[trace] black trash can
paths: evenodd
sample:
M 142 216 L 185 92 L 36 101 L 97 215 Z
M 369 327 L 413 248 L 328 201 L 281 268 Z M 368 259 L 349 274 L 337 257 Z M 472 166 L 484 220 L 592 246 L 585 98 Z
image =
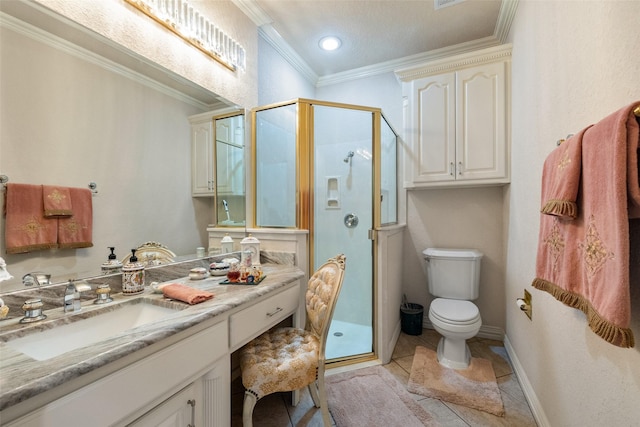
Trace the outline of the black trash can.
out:
M 401 329 L 405 334 L 412 335 L 422 335 L 422 326 L 424 309 L 422 305 L 413 303 L 406 303 L 401 306 Z

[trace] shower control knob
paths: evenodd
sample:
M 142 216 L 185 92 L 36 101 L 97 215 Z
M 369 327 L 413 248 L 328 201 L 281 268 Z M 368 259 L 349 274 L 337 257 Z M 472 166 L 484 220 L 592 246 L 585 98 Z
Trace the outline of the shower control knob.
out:
M 357 216 L 354 213 L 350 213 L 344 216 L 344 223 L 347 228 L 355 228 L 358 224 L 359 220 Z

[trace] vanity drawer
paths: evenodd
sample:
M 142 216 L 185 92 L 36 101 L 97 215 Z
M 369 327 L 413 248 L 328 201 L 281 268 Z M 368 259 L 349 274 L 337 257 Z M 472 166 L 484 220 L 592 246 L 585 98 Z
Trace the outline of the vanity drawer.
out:
M 295 312 L 299 304 L 300 292 L 300 286 L 295 286 L 291 288 L 272 296 L 267 299 L 230 316 L 229 321 L 230 335 L 230 350 L 233 351 Z

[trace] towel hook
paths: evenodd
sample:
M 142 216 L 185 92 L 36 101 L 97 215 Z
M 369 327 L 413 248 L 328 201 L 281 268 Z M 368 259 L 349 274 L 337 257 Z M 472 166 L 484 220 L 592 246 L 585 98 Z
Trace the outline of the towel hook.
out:
M 91 182 L 88 184 L 88 188 L 92 191 L 93 194 L 97 194 L 98 193 L 97 188 L 97 184 L 95 182 Z

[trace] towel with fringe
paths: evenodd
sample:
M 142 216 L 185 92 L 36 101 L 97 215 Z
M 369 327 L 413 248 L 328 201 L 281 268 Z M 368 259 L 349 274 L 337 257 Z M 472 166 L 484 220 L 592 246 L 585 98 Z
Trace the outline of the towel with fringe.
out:
M 68 217 L 73 214 L 71 200 L 70 191 L 68 187 L 42 185 L 43 193 L 44 217 Z
M 44 210 L 43 203 L 43 190 L 42 185 L 37 185 L 13 183 L 7 183 L 6 188 L 4 212 L 6 216 L 5 243 L 7 254 L 23 253 L 57 247 L 57 219 L 46 219 L 43 214 Z
M 562 216 L 541 214 L 535 278 L 532 285 L 536 288 L 548 292 L 560 301 L 585 313 L 590 329 L 611 344 L 621 347 L 634 347 L 634 337 L 630 327 L 631 306 L 630 297 L 630 239 L 639 237 L 630 235 L 630 219 L 635 222 L 640 216 L 640 191 L 638 163 L 639 127 L 633 111 L 640 102 L 636 102 L 608 116 L 582 133 L 581 156 L 581 174 L 576 201 L 578 214 L 574 220 L 564 220 Z M 554 187 L 547 182 L 550 178 L 548 168 L 544 168 L 542 201 L 552 199 L 553 195 L 548 193 Z
M 543 167 L 545 178 L 542 182 L 542 193 L 546 198 L 542 200 L 543 204 L 541 209 L 542 213 L 558 216 L 563 219 L 575 219 L 578 215 L 576 202 L 580 181 L 581 173 L 582 139 L 587 127 L 564 142 L 547 157 Z
M 214 294 L 209 292 L 196 289 L 185 285 L 172 283 L 162 287 L 162 291 L 165 297 L 185 302 L 191 305 L 197 304 L 213 298 Z
M 73 207 L 73 216 L 64 218 L 58 218 L 58 244 L 60 248 L 84 248 L 93 246 L 92 239 L 92 222 L 93 218 L 92 203 L 92 192 L 87 188 L 72 188 L 68 189 L 70 194 L 71 204 Z

